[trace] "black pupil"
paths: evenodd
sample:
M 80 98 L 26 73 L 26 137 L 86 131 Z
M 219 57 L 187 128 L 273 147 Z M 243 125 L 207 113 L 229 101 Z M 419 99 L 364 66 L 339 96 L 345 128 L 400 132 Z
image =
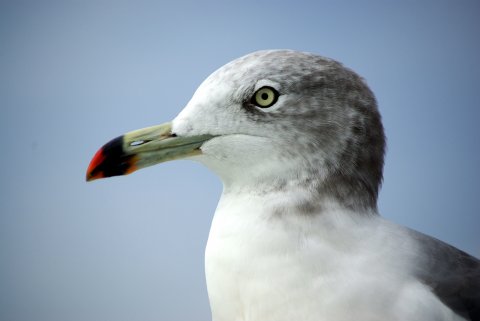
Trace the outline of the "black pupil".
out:
M 261 97 L 263 100 L 267 100 L 269 96 L 267 93 L 263 93 L 262 92 Z

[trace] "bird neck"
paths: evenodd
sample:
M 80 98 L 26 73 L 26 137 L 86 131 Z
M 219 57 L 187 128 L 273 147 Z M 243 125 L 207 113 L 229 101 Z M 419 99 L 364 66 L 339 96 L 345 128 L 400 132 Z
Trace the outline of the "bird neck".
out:
M 293 175 L 278 177 L 272 177 L 255 180 L 238 182 L 224 182 L 223 196 L 228 197 L 232 196 L 236 197 L 240 196 L 244 198 L 261 202 L 269 205 L 271 213 L 282 214 L 291 212 L 306 215 L 315 215 L 325 213 L 333 209 L 351 213 L 370 215 L 377 215 L 376 197 L 373 197 L 367 186 L 360 181 L 339 175 L 324 175 L 320 173 L 314 174 L 305 172 L 301 174 L 297 173 Z

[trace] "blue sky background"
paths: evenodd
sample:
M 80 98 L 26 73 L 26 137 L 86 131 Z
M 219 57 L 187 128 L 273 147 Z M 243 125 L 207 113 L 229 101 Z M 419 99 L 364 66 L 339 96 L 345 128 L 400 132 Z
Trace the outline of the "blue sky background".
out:
M 221 191 L 221 181 L 200 164 L 181 160 L 142 170 L 130 176 L 85 183 L 85 171 L 92 155 L 104 142 L 125 132 L 170 120 L 181 110 L 203 79 L 226 62 L 257 49 L 286 48 L 309 51 L 335 58 L 364 76 L 377 96 L 388 138 L 385 178 L 379 205 L 384 217 L 441 239 L 479 257 L 480 253 L 479 169 L 480 109 L 480 3 L 476 1 L 242 1 L 0 1 L 0 133 L 2 138 L 0 164 L 2 175 L 0 190 L 0 321 L 53 321 L 210 320 L 210 315 L 204 278 L 203 255 L 212 216 Z

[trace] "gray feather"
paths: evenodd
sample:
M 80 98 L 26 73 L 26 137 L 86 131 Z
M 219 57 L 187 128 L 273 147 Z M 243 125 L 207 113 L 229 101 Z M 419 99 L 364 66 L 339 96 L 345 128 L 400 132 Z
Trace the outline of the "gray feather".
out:
M 474 321 L 480 321 L 480 260 L 454 247 L 434 238 L 415 231 L 411 231 L 412 237 L 417 240 L 421 248 L 421 252 L 422 256 L 419 260 L 418 267 L 418 277 L 426 284 L 431 287 L 433 292 L 438 296 L 440 300 L 458 314 L 467 319 Z

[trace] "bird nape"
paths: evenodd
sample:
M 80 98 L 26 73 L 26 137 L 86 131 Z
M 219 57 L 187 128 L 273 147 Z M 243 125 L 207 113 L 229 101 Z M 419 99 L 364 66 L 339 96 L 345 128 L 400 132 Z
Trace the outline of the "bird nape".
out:
M 475 258 L 438 240 L 387 221 L 377 213 L 377 197 L 382 178 L 385 143 L 383 127 L 374 96 L 362 78 L 336 61 L 313 54 L 287 50 L 258 51 L 230 62 L 213 73 L 199 87 L 188 104 L 172 122 L 127 133 L 104 145 L 93 158 L 87 170 L 87 180 L 127 174 L 141 168 L 174 159 L 185 158 L 200 161 L 220 176 L 224 189 L 213 219 L 205 255 L 206 279 L 213 321 L 263 321 L 374 320 L 480 320 L 480 262 Z

